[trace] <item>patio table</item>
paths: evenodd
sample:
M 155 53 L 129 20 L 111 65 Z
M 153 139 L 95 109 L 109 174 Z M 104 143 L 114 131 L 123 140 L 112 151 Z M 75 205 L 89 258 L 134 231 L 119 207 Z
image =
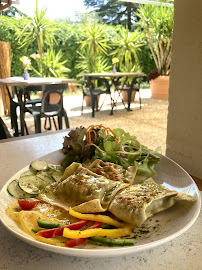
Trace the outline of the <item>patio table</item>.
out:
M 35 269 L 39 270 L 46 269 L 58 269 L 62 270 L 71 269 L 77 269 L 81 270 L 92 269 L 100 270 L 104 269 L 109 270 L 121 270 L 125 269 L 130 270 L 164 270 L 169 269 L 184 270 L 188 269 L 197 270 L 201 269 L 202 264 L 201 260 L 202 246 L 202 211 L 193 226 L 180 236 L 171 241 L 145 251 L 114 257 L 94 258 L 89 255 L 89 257 L 81 257 L 67 256 L 55 253 L 32 246 L 18 239 L 0 223 L 0 252 L 1 256 L 0 265 L 0 269 L 14 270 L 18 269 L 23 270 L 30 270 Z M 30 162 L 54 151 L 62 148 L 63 138 L 68 134 L 68 129 L 54 132 L 38 134 L 4 140 L 0 140 L 0 147 L 1 151 L 0 160 L 0 169 L 1 173 L 0 184 L 0 190 L 9 179 L 13 175 L 22 168 L 29 164 Z
M 20 109 L 20 116 L 21 136 L 24 136 L 24 126 L 25 128 L 24 121 L 24 115 L 25 103 L 26 105 L 25 99 L 23 102 L 23 97 L 24 93 L 23 89 L 27 86 L 39 85 L 41 86 L 48 84 L 66 84 L 74 82 L 77 80 L 73 79 L 53 78 L 46 78 L 30 77 L 27 81 L 26 79 L 25 81 L 23 77 L 8 77 L 10 78 L 0 79 L 0 85 L 2 85 L 6 87 L 9 95 L 9 87 L 12 87 L 14 91 L 13 90 L 14 94 L 16 94 L 18 101 Z M 11 114 L 11 120 L 13 124 L 14 131 L 14 136 L 19 136 L 18 126 L 17 121 L 17 114 L 13 117 Z M 40 90 L 43 91 L 43 86 Z M 11 104 L 10 102 L 10 106 L 12 106 Z M 10 98 L 12 98 L 11 95 Z
M 106 73 L 102 72 L 104 73 L 88 73 L 82 76 L 85 77 L 89 77 L 90 79 L 94 79 L 99 78 L 99 79 L 103 78 L 107 78 L 107 79 L 111 80 L 111 81 L 115 88 L 115 92 L 116 90 L 118 92 L 118 96 L 121 97 L 120 94 L 121 90 L 119 90 L 117 89 L 118 85 L 118 81 L 122 78 L 126 78 L 125 79 L 120 89 L 123 88 L 124 85 L 128 78 L 129 77 L 141 78 L 141 77 L 145 76 L 145 74 L 141 72 L 122 72 L 110 73 Z M 124 103 L 122 99 L 122 103 L 123 103 L 125 108 L 129 111 L 132 109 L 130 109 L 131 99 L 131 92 L 130 92 L 128 97 L 127 108 L 126 108 Z M 116 105 L 116 101 L 114 98 L 114 104 L 113 108 Z

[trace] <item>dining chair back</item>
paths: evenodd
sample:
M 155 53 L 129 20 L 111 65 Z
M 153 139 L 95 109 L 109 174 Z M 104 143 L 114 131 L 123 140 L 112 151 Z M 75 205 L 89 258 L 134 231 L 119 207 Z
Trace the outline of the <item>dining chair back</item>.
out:
M 52 118 L 56 129 L 63 129 L 62 128 L 62 119 L 64 118 L 66 126 L 66 128 L 69 128 L 69 123 L 66 111 L 65 111 L 63 103 L 63 94 L 64 90 L 66 90 L 68 86 L 67 84 L 45 84 L 44 87 L 43 95 L 42 99 L 41 106 L 35 106 L 35 105 L 29 108 L 28 109 L 29 113 L 33 114 L 35 126 L 35 133 L 41 133 L 41 118 L 49 119 L 50 127 L 49 129 L 51 129 L 51 118 Z M 57 127 L 54 119 L 57 115 L 58 121 L 58 128 Z
M 103 106 L 107 95 L 110 95 L 111 105 L 111 110 L 110 114 L 113 114 L 113 99 L 112 99 L 109 81 L 108 79 L 98 77 L 100 78 L 93 77 L 93 78 L 84 76 L 82 79 L 82 89 L 83 95 L 81 111 L 82 115 L 83 113 L 83 108 L 84 100 L 86 96 L 91 97 L 91 103 L 92 113 L 92 117 L 96 116 L 95 115 L 95 111 L 97 111 L 101 110 L 102 106 Z M 99 107 L 99 97 L 104 94 L 105 94 L 105 97 L 103 101 Z

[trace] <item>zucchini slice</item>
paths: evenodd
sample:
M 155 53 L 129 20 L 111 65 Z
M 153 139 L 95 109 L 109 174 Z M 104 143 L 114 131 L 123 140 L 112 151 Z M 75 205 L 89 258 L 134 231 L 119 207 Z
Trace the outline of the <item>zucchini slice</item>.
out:
M 21 177 L 29 175 L 34 175 L 33 172 L 32 172 L 29 170 L 24 172 L 19 176 Z
M 10 195 L 18 199 L 28 198 L 32 196 L 26 192 L 19 187 L 19 183 L 17 179 L 16 179 L 14 180 L 8 185 L 7 190 Z
M 64 171 L 64 169 L 61 165 L 49 164 L 48 163 L 48 167 L 52 170 L 60 171 Z
M 56 181 L 54 179 L 54 178 L 50 176 L 50 175 L 45 172 L 41 171 L 43 172 L 38 172 L 36 176 L 37 176 L 43 180 L 44 184 L 44 186 L 46 186 L 51 184 Z
M 31 162 L 30 167 L 31 173 L 32 171 L 35 175 L 38 171 L 46 171 L 48 168 L 48 163 L 44 161 L 40 160 L 36 160 L 32 162 Z
M 36 195 L 42 192 L 42 191 L 45 187 L 46 186 L 46 182 L 41 178 L 35 175 L 26 175 L 28 176 L 23 176 L 19 178 L 19 187 L 26 192 L 32 195 Z

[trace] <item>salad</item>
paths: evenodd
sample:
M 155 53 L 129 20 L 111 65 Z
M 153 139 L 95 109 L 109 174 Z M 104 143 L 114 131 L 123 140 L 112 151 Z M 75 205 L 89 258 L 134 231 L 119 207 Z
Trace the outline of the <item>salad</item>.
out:
M 127 169 L 130 166 L 137 166 L 137 171 L 136 178 L 145 178 L 152 177 L 156 176 L 154 165 L 160 162 L 160 158 L 156 151 L 151 150 L 147 147 L 143 145 L 138 141 L 136 137 L 131 135 L 120 128 L 111 129 L 102 125 L 94 125 L 87 128 L 81 127 L 76 129 L 69 132 L 68 136 L 65 136 L 62 150 L 66 156 L 61 164 L 65 168 L 73 162 L 78 162 L 82 163 L 89 159 L 92 161 L 98 159 L 107 162 L 111 162 L 122 166 Z

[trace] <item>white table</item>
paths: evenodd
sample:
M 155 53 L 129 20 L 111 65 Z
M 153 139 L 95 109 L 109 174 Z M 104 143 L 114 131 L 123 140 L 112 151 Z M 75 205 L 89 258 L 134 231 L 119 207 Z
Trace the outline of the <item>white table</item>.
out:
M 12 97 L 9 91 L 9 87 L 13 87 L 15 91 L 14 91 L 17 97 L 20 108 L 20 117 L 21 131 L 21 135 L 24 136 L 24 115 L 25 103 L 27 103 L 23 100 L 24 90 L 23 92 L 24 87 L 29 86 L 37 86 L 37 85 L 41 86 L 40 91 L 44 91 L 42 86 L 49 84 L 64 84 L 68 86 L 69 83 L 73 83 L 77 80 L 73 79 L 53 78 L 49 77 L 48 78 L 32 77 L 26 80 L 22 77 L 8 77 L 10 78 L 0 79 L 0 86 L 5 86 L 7 89 L 10 100 L 10 112 L 13 111 L 12 108 Z M 13 127 L 15 131 L 14 136 L 19 136 L 18 128 L 16 110 L 13 116 L 12 112 L 11 115 L 11 120 L 14 126 Z M 21 87 L 21 90 L 17 89 L 17 87 Z
M 182 270 L 202 270 L 202 211 L 199 217 L 195 223 L 188 231 L 172 241 L 158 247 L 139 253 L 132 255 L 122 256 L 111 258 L 79 258 L 61 255 L 46 251 L 29 245 L 19 240 L 9 232 L 0 223 L 0 269 L 15 270 L 31 270 L 35 269 L 40 270 L 53 270 L 57 269 L 61 270 L 65 270 L 69 269 L 74 270 L 104 270 L 115 270 L 121 270 L 125 269 L 130 270 L 165 270 L 169 269 Z M 0 189 L 4 185 L 11 176 L 33 160 L 51 152 L 62 148 L 63 138 L 67 133 L 67 131 L 61 131 L 48 134 L 40 134 L 40 136 L 29 136 L 22 138 L 18 138 L 10 142 L 0 141 L 0 170 L 1 174 L 0 181 Z

